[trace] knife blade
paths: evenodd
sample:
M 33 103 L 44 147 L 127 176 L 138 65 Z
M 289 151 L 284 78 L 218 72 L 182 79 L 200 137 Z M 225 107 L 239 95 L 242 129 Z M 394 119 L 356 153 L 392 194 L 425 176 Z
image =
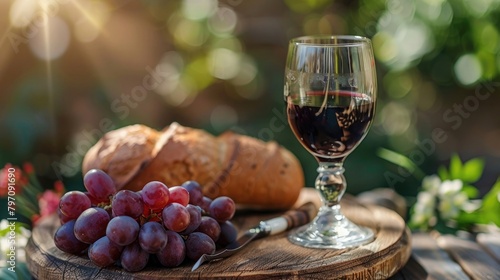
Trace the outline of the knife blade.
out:
M 251 228 L 235 241 L 226 246 L 225 248 L 212 254 L 203 254 L 192 267 L 191 271 L 195 270 L 205 262 L 218 259 L 226 258 L 238 252 L 249 243 L 254 240 L 260 238 L 277 234 L 302 225 L 309 223 L 316 214 L 317 210 L 318 210 L 314 203 L 309 202 L 296 209 L 290 210 L 286 212 L 282 215 L 271 219 L 259 222 L 259 224 Z

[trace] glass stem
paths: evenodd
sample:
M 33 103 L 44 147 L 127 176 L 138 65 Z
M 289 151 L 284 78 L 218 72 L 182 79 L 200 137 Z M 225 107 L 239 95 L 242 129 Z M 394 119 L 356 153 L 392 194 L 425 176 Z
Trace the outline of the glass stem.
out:
M 306 226 L 298 229 L 294 233 L 289 236 L 289 240 L 293 243 L 308 247 L 317 248 L 331 248 L 340 249 L 354 247 L 368 243 L 374 238 L 374 232 L 368 228 L 356 225 L 343 215 L 340 206 L 340 201 L 346 190 L 346 182 L 342 165 L 342 161 L 325 163 L 321 162 L 317 170 L 319 174 L 316 180 L 315 185 L 316 189 L 320 192 L 323 204 L 313 222 Z
M 346 180 L 343 174 L 344 170 L 342 162 L 334 163 L 320 163 L 317 172 L 319 173 L 316 179 L 315 184 L 316 189 L 320 192 L 322 201 L 324 206 L 330 208 L 335 209 L 339 209 L 336 211 L 340 211 L 340 201 L 342 197 L 346 190 Z

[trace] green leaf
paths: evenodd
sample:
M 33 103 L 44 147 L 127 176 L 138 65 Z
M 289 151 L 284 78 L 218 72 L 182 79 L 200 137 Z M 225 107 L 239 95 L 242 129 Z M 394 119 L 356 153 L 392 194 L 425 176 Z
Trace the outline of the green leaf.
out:
M 483 203 L 481 207 L 478 211 L 482 214 L 480 215 L 481 223 L 494 223 L 498 226 L 500 226 L 500 214 L 499 216 L 500 210 L 500 177 L 491 189 L 483 198 Z
M 477 224 L 478 218 L 479 213 L 475 212 L 470 213 L 464 212 L 462 211 L 455 221 L 455 228 L 458 229 L 469 231 L 471 231 L 475 224 Z
M 40 192 L 35 189 L 32 185 L 27 185 L 23 190 L 21 195 L 17 196 L 18 198 L 21 197 L 25 199 L 24 201 L 29 203 L 32 205 L 38 205 L 38 200 L 37 196 L 41 194 Z
M 44 191 L 44 188 L 41 186 L 39 181 L 38 180 L 38 179 L 34 173 L 31 174 L 27 176 L 30 183 L 28 186 L 33 188 L 36 193 L 40 193 Z
M 471 185 L 464 185 L 462 189 L 466 194 L 468 197 L 469 198 L 477 198 L 479 194 L 479 192 L 477 188 Z
M 461 177 L 462 180 L 467 183 L 472 183 L 477 182 L 482 175 L 484 168 L 484 160 L 477 158 L 468 161 L 463 165 Z
M 450 178 L 448 179 L 460 179 L 462 174 L 462 162 L 458 154 L 453 154 L 453 155 L 450 160 L 449 173 Z
M 443 181 L 444 181 L 449 179 L 449 175 L 447 170 L 446 167 L 442 166 L 439 166 L 437 173 L 439 176 L 442 182 Z
M 457 218 L 457 222 L 461 227 L 466 226 L 468 225 L 477 223 L 478 220 L 480 215 L 481 214 L 476 211 L 470 213 L 462 211 Z
M 15 210 L 18 210 L 20 214 L 21 214 L 27 217 L 27 218 L 31 218 L 32 215 L 39 213 L 39 209 L 38 205 L 35 205 L 31 202 L 25 197 L 21 196 L 17 197 L 17 204 L 16 204 L 18 208 Z
M 4 237 L 7 236 L 7 235 L 9 232 L 10 231 L 8 227 L 7 228 L 0 230 L 0 237 Z
M 451 234 L 453 235 L 457 233 L 457 228 L 456 230 L 455 226 L 451 226 L 447 225 L 447 223 L 442 222 L 438 222 L 434 228 L 434 230 L 435 230 L 442 234 Z
M 411 174 L 416 178 L 422 180 L 425 176 L 425 174 L 412 160 L 405 156 L 396 152 L 384 148 L 380 148 L 377 152 L 378 156 L 394 164 L 402 167 L 406 169 Z
M 14 231 L 18 234 L 21 234 L 21 228 L 30 229 L 29 225 L 25 224 L 26 223 L 18 222 L 17 220 L 16 224 L 15 229 Z M 11 230 L 9 225 L 7 227 L 1 230 L 0 231 L 0 237 L 7 237 Z M 0 279 L 2 279 L 1 276 Z

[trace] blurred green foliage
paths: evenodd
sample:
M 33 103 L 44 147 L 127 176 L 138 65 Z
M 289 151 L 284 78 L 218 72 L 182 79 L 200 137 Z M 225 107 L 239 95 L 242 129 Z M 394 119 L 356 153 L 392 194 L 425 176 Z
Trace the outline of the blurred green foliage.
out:
M 294 152 L 303 164 L 308 185 L 312 185 L 316 176 L 316 162 L 297 142 L 283 117 L 284 107 L 282 94 L 284 63 L 288 40 L 296 36 L 316 34 L 354 34 L 372 38 L 377 62 L 379 94 L 376 122 L 365 140 L 346 160 L 346 170 L 349 186 L 348 191 L 354 193 L 388 185 L 384 174 L 390 166 L 377 156 L 378 147 L 384 147 L 406 154 L 418 148 L 416 140 L 427 137 L 434 124 L 422 122 L 421 116 L 440 109 L 439 104 L 446 104 L 448 98 L 458 93 L 469 94 L 481 83 L 497 79 L 500 75 L 500 0 L 363 0 L 251 1 L 247 0 L 165 1 L 155 0 L 131 1 L 102 1 L 112 14 L 122 11 L 144 17 L 158 29 L 167 50 L 157 63 L 168 76 L 168 80 L 152 91 L 164 104 L 156 104 L 172 114 L 156 122 L 166 125 L 171 121 L 203 128 L 215 134 L 230 129 L 266 140 L 276 140 Z M 63 103 L 64 93 L 74 81 L 57 71 L 54 76 L 56 102 L 45 104 L 45 67 L 38 65 L 20 79 L 12 82 L 10 98 L 5 103 L 0 127 L 8 136 L 0 140 L 0 163 L 30 161 L 34 154 L 41 154 L 54 138 L 58 139 L 57 155 L 38 156 L 37 170 L 50 169 L 51 163 L 60 160 L 75 138 L 70 116 L 76 118 Z M 107 89 L 99 84 L 99 79 L 107 79 L 95 74 L 93 92 L 78 97 L 94 106 L 89 114 L 97 114 L 101 117 L 118 118 L 109 110 L 111 101 L 104 96 Z M 419 167 L 430 173 L 438 167 L 436 154 L 430 154 Z M 129 117 L 114 124 L 144 122 L 145 118 Z M 404 184 L 415 186 L 419 183 L 409 176 Z M 416 189 L 400 187 L 399 192 L 414 193 Z M 270 122 L 274 118 L 278 119 L 277 126 L 272 126 Z M 66 59 L 63 55 L 54 65 Z M 130 42 L 139 46 L 143 42 Z

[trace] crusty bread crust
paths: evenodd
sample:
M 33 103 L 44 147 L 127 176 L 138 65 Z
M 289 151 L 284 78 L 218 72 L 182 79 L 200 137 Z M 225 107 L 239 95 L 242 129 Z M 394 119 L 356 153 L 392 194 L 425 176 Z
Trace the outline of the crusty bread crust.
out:
M 84 173 L 93 168 L 101 169 L 109 174 L 113 179 L 117 189 L 141 190 L 147 182 L 155 180 L 163 182 L 170 187 L 181 184 L 188 180 L 196 180 L 202 185 L 204 194 L 212 198 L 225 195 L 230 197 L 241 206 L 265 209 L 286 209 L 292 207 L 297 199 L 304 184 L 303 170 L 297 158 L 289 151 L 272 141 L 267 143 L 255 138 L 228 132 L 216 137 L 202 130 L 182 126 L 177 123 L 173 123 L 160 132 L 143 125 L 128 126 L 107 133 L 88 151 L 83 161 L 82 169 Z

